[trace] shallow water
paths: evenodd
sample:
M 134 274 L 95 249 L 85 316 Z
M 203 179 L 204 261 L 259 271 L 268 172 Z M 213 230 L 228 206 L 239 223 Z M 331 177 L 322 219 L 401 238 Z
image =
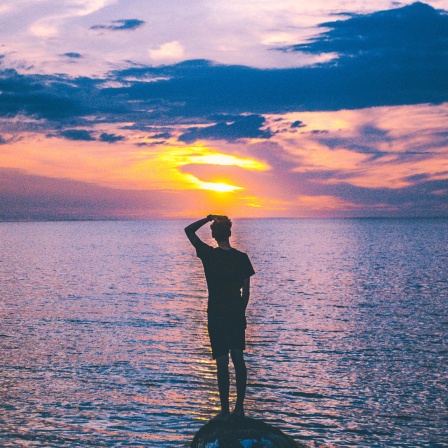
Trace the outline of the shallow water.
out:
M 211 359 L 205 325 L 206 290 L 201 265 L 183 232 L 184 221 L 132 222 L 0 223 L 0 447 L 28 447 L 87 446 L 183 447 L 218 408 L 214 365 Z M 265 419 L 311 447 L 352 446 L 448 447 L 448 395 L 446 378 L 448 314 L 447 242 L 448 220 L 271 220 L 235 220 L 232 244 L 249 254 L 257 273 L 252 282 L 252 294 L 248 312 L 248 350 L 249 386 L 246 406 L 249 416 Z M 207 227 L 199 233 L 210 244 Z

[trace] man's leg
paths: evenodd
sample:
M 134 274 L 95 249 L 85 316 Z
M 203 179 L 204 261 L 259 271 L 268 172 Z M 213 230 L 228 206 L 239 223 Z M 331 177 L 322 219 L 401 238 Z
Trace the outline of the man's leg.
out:
M 243 351 L 236 349 L 231 349 L 231 355 L 232 361 L 234 365 L 235 371 L 236 382 L 237 396 L 235 407 L 233 414 L 240 416 L 244 416 L 244 402 L 246 390 L 247 378 L 247 371 L 243 353 Z
M 228 353 L 221 356 L 216 359 L 217 371 L 218 386 L 221 406 L 221 411 L 216 418 L 226 418 L 229 413 L 229 368 L 228 370 L 229 358 Z

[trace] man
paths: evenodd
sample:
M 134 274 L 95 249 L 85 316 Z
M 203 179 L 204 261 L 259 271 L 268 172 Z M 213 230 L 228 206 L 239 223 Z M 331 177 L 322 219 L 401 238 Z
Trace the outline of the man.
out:
M 226 420 L 230 417 L 229 410 L 229 351 L 235 369 L 237 400 L 231 416 L 244 417 L 244 402 L 247 379 L 247 371 L 244 359 L 246 319 L 245 314 L 249 299 L 250 291 L 250 277 L 255 273 L 248 257 L 245 253 L 232 248 L 229 241 L 232 223 L 226 216 L 209 215 L 205 218 L 198 220 L 185 228 L 186 235 L 196 250 L 197 255 L 202 261 L 208 289 L 208 329 L 212 351 L 212 357 L 216 360 L 218 385 L 221 407 L 221 411 L 213 418 L 217 420 Z M 211 225 L 212 236 L 219 246 L 215 248 L 206 244 L 196 235 L 196 231 L 210 221 L 214 221 Z

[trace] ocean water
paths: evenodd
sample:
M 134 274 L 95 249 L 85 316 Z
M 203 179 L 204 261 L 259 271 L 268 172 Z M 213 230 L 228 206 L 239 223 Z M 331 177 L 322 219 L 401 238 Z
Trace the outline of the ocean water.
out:
M 206 293 L 201 264 L 183 233 L 184 221 L 0 223 L 0 447 L 183 447 L 219 408 L 214 365 L 211 358 L 206 330 Z M 255 268 L 248 311 L 247 356 L 249 383 L 246 404 L 247 414 L 275 425 L 310 447 L 448 447 L 447 370 L 448 295 L 447 258 L 448 219 L 406 220 L 385 219 L 309 220 L 235 220 L 232 240 L 234 246 L 248 253 Z M 199 231 L 200 236 L 211 244 L 208 226 Z

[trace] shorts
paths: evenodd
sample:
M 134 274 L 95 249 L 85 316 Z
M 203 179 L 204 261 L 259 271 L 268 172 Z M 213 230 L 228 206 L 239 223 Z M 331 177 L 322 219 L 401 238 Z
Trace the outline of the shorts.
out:
M 245 330 L 247 325 L 245 317 L 237 319 L 224 318 L 220 317 L 211 317 L 209 314 L 208 323 L 208 330 L 211 346 L 213 359 L 214 359 L 227 354 L 232 349 L 245 350 Z

